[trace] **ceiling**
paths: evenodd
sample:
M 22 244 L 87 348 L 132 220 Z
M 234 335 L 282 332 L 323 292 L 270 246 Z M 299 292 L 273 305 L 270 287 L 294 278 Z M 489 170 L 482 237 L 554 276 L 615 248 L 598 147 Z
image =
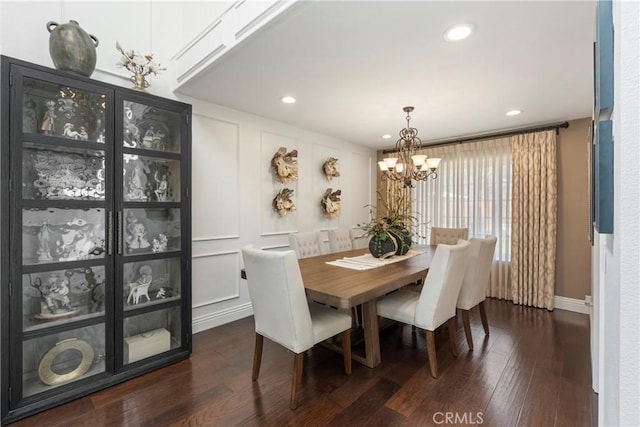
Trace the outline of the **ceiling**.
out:
M 406 123 L 402 106 L 415 106 L 411 122 L 425 143 L 591 116 L 593 101 L 593 53 L 595 1 L 498 1 L 486 2 L 440 1 L 306 1 L 297 3 L 180 88 L 180 92 L 207 101 L 378 149 L 393 147 L 399 131 Z M 446 42 L 442 35 L 449 26 L 469 22 L 476 28 L 470 38 L 458 42 Z M 283 104 L 280 100 L 283 95 L 296 96 L 296 104 Z M 504 113 L 513 109 L 523 110 L 519 116 L 509 117 Z M 382 134 L 391 134 L 393 139 L 381 139 Z

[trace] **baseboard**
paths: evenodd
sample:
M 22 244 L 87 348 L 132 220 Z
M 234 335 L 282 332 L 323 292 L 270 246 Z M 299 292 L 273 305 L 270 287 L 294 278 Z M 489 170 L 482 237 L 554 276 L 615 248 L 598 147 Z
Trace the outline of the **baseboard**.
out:
M 577 299 L 559 296 L 555 295 L 554 298 L 554 308 L 569 311 L 576 312 L 584 314 L 590 314 L 591 307 L 585 304 L 584 300 Z
M 250 316 L 253 314 L 252 306 L 250 302 L 224 310 L 194 318 L 192 322 L 192 332 L 196 333 Z M 585 314 L 590 314 L 590 306 L 585 305 L 585 301 L 577 299 L 559 296 L 554 296 L 554 305 L 555 309 L 570 311 Z
M 246 303 L 238 306 L 235 306 L 229 309 L 207 314 L 193 319 L 192 324 L 192 331 L 194 334 L 199 332 L 241 319 L 252 315 L 253 314 L 251 302 Z

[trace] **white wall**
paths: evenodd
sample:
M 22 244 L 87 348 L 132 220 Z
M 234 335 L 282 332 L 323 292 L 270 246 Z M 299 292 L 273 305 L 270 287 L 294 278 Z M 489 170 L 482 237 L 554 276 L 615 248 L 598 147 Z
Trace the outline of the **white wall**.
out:
M 193 197 L 194 330 L 200 330 L 251 314 L 245 283 L 238 278 L 240 263 L 239 248 L 250 243 L 263 248 L 278 249 L 288 247 L 287 233 L 297 231 L 324 230 L 337 227 L 351 227 L 367 218 L 368 212 L 364 205 L 374 200 L 374 151 L 328 137 L 218 106 L 204 105 L 192 99 L 194 108 Z M 299 178 L 297 182 L 283 185 L 276 181 L 270 171 L 270 160 L 279 146 L 298 149 Z M 320 207 L 320 198 L 327 187 L 343 189 L 343 207 L 341 216 L 331 221 L 322 217 Z M 271 203 L 276 191 L 284 186 L 294 189 L 294 201 L 298 210 L 281 218 L 272 210 Z M 321 174 L 320 165 L 329 155 L 339 158 L 341 177 L 329 183 Z
M 594 262 L 600 261 L 599 271 L 600 285 L 599 332 L 599 424 L 609 426 L 636 426 L 640 425 L 640 259 L 640 150 L 640 130 L 639 126 L 640 112 L 640 2 L 615 1 L 614 6 L 615 83 L 615 100 L 613 116 L 614 128 L 614 234 L 598 236 L 599 252 Z
M 193 210 L 192 246 L 193 250 L 193 331 L 199 331 L 250 315 L 251 311 L 246 285 L 239 277 L 241 262 L 240 247 L 250 243 L 263 248 L 279 249 L 287 247 L 287 233 L 293 231 L 324 230 L 337 227 L 352 227 L 368 218 L 368 209 L 363 206 L 375 200 L 375 150 L 270 120 L 174 94 L 175 74 L 171 69 L 157 76 L 150 76 L 150 93 L 193 104 L 192 206 Z M 171 68 L 173 59 L 205 27 L 231 6 L 243 2 L 221 2 L 217 4 L 139 1 L 135 2 L 13 2 L 1 1 L 0 6 L 0 44 L 2 54 L 51 67 L 46 26 L 47 21 L 67 22 L 71 19 L 78 21 L 81 27 L 99 39 L 97 68 L 91 78 L 131 88 L 126 70 L 114 67 L 120 55 L 114 47 L 117 39 L 124 48 L 132 48 L 142 53 L 154 53 L 156 61 Z M 288 187 L 296 189 L 293 198 L 299 210 L 281 219 L 271 209 L 271 200 L 281 185 L 274 180 L 269 170 L 271 157 L 280 145 L 299 150 L 299 180 Z M 332 220 L 324 219 L 320 209 L 320 198 L 327 187 L 342 189 L 342 216 Z M 338 157 L 341 178 L 329 182 L 321 175 L 320 166 L 328 156 Z M 242 12 L 243 19 L 251 21 L 246 12 Z M 264 14 L 263 6 L 256 9 Z

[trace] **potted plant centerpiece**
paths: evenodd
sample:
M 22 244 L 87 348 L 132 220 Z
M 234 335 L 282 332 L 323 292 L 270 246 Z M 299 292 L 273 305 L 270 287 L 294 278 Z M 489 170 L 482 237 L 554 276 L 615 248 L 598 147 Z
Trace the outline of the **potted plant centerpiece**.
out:
M 370 221 L 358 225 L 365 232 L 365 236 L 370 236 L 369 249 L 372 255 L 377 258 L 385 259 L 395 255 L 405 255 L 411 247 L 413 232 L 406 226 L 410 227 L 414 218 L 406 210 L 407 203 L 401 195 L 391 199 L 391 203 L 385 203 L 384 198 L 379 195 L 379 198 L 384 206 L 385 210 L 384 216 L 378 216 L 376 207 L 370 206 Z

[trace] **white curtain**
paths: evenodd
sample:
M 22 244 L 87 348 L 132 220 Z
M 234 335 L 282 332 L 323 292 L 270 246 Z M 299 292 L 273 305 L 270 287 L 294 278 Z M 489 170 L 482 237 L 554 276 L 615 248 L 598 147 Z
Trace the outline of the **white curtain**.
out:
M 440 157 L 442 160 L 438 169 L 438 178 L 416 183 L 412 193 L 412 210 L 418 224 L 415 231 L 421 244 L 428 244 L 430 237 L 430 227 L 469 228 L 469 237 L 483 237 L 487 235 L 494 235 L 498 237 L 490 284 L 486 295 L 503 299 L 511 299 L 510 278 L 511 242 L 512 157 L 510 137 L 462 144 L 455 144 L 421 150 L 430 157 Z

